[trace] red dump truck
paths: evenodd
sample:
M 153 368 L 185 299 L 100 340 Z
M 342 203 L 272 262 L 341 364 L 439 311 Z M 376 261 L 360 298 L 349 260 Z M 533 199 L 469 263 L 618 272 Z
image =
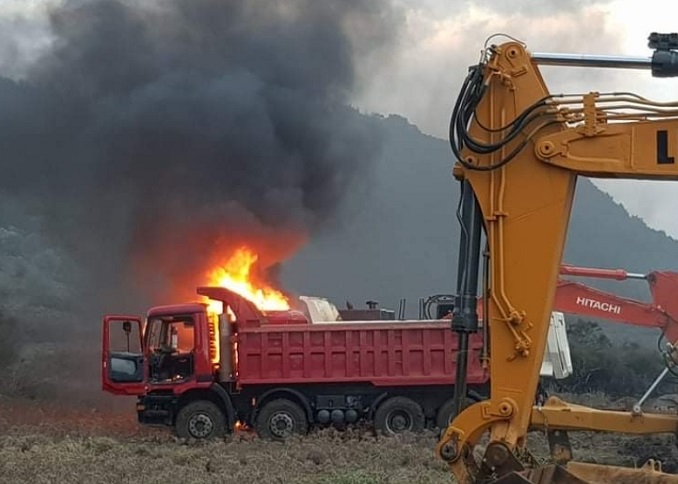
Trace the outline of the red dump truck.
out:
M 376 308 L 339 311 L 324 299 L 300 297 L 301 310 L 263 312 L 246 299 L 222 287 L 201 287 L 197 293 L 224 305 L 219 316 L 200 303 L 154 307 L 142 318 L 124 315 L 105 316 L 103 324 L 102 389 L 115 394 L 136 396 L 139 423 L 172 426 L 179 437 L 203 439 L 222 435 L 240 426 L 252 427 L 261 437 L 282 440 L 294 434 L 304 434 L 312 426 L 340 426 L 367 422 L 383 435 L 422 430 L 426 427 L 446 427 L 451 416 L 457 342 L 448 320 L 395 320 L 392 313 Z M 469 397 L 476 400 L 485 397 L 489 375 L 481 364 L 482 334 L 471 336 L 468 379 Z

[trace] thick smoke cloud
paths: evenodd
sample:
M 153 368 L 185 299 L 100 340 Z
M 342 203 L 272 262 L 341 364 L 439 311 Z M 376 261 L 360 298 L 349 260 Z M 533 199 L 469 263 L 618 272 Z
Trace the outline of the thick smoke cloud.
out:
M 102 1 L 68 1 L 51 10 L 48 19 L 54 44 L 28 68 L 22 81 L 0 80 L 0 143 L 4 169 L 0 190 L 35 209 L 50 240 L 69 253 L 85 272 L 83 289 L 99 294 L 124 282 L 130 294 L 143 288 L 167 296 L 167 282 L 192 290 L 196 271 L 210 264 L 236 244 L 246 240 L 261 249 L 265 265 L 288 257 L 307 237 L 331 222 L 341 201 L 367 174 L 381 144 L 372 122 L 347 105 L 356 81 L 356 53 L 382 52 L 396 28 L 387 4 L 364 1 L 317 2 L 312 0 L 260 1 L 181 0 L 136 2 Z

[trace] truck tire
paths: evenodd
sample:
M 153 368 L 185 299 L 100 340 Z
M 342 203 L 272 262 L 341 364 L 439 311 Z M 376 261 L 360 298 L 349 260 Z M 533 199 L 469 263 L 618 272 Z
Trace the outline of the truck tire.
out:
M 423 431 L 425 426 L 425 415 L 421 406 L 409 398 L 398 396 L 388 399 L 379 406 L 375 413 L 374 420 L 374 426 L 376 431 L 385 436 L 391 436 L 407 432 L 417 433 Z
M 277 399 L 266 403 L 256 416 L 255 429 L 260 438 L 270 440 L 283 441 L 295 435 L 306 435 L 309 426 L 305 412 L 298 404 L 286 399 Z
M 441 433 L 445 431 L 453 419 L 454 402 L 454 398 L 451 398 L 444 403 L 439 409 L 437 413 L 436 420 L 436 425 Z M 472 398 L 467 397 L 463 405 L 462 410 L 463 410 L 476 402 Z
M 190 438 L 203 440 L 224 437 L 226 424 L 224 415 L 217 405 L 207 400 L 199 400 L 186 404 L 178 413 L 175 425 L 175 431 L 178 437 L 183 438 Z

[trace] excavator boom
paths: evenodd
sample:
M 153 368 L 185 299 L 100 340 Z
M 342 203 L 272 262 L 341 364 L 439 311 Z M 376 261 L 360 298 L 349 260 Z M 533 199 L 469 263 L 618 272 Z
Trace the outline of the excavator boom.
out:
M 476 300 L 481 283 L 490 343 L 490 399 L 473 404 L 457 414 L 437 444 L 438 455 L 448 462 L 459 483 L 484 482 L 516 475 L 527 467 L 526 441 L 528 428 L 546 429 L 555 462 L 574 473 L 566 430 L 630 431 L 637 434 L 678 431 L 678 417 L 674 416 L 597 410 L 571 405 L 551 397 L 544 406 L 534 407 L 540 370 L 578 176 L 616 178 L 678 180 L 678 169 L 673 156 L 678 134 L 678 103 L 656 103 L 629 93 L 591 93 L 579 95 L 551 95 L 535 61 L 521 42 L 511 40 L 501 45 L 489 47 L 478 65 L 471 67 L 455 106 L 450 127 L 450 141 L 457 160 L 453 173 L 462 185 L 459 218 L 462 225 L 456 297 L 451 326 L 459 335 L 458 375 L 454 393 L 459 403 L 464 392 L 464 360 L 469 334 L 479 330 Z M 662 75 L 674 69 L 675 53 L 663 43 L 648 66 Z M 490 437 L 481 460 L 475 460 L 474 451 L 485 433 Z M 482 233 L 487 245 L 486 272 L 479 274 Z M 662 475 L 663 482 L 678 482 L 678 476 Z M 665 59 L 660 67 L 655 66 L 655 58 Z M 588 482 L 612 482 L 609 475 L 601 480 Z M 601 476 L 609 469 L 600 467 Z
M 560 280 L 557 285 L 554 309 L 565 313 L 583 315 L 637 326 L 660 329 L 664 337 L 671 342 L 678 342 L 678 298 L 674 295 L 678 294 L 678 272 L 668 271 L 654 271 L 647 274 L 630 273 L 622 269 L 608 269 L 579 267 L 563 263 L 560 270 L 561 275 L 615 280 L 642 279 L 648 282 L 652 298 L 650 303 L 620 296 L 596 289 L 584 284 L 568 280 Z
M 620 280 L 633 279 L 643 279 L 648 281 L 652 297 L 652 302 L 646 302 L 620 296 L 569 280 L 559 280 L 554 301 L 554 309 L 565 313 L 582 315 L 636 326 L 660 329 L 664 337 L 671 342 L 678 341 L 678 302 L 675 297 L 678 292 L 678 273 L 669 271 L 656 271 L 646 275 L 629 273 L 622 269 L 608 269 L 590 268 L 562 265 L 560 271 L 561 275 Z

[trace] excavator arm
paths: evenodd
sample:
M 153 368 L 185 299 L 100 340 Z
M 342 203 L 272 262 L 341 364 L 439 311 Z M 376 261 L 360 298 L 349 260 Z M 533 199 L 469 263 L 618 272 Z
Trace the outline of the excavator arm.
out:
M 678 149 L 678 103 L 655 103 L 631 94 L 617 93 L 563 96 L 550 94 L 535 60 L 521 43 L 514 40 L 486 49 L 479 64 L 471 67 L 455 106 L 450 127 L 450 141 L 457 160 L 453 173 L 462 185 L 458 217 L 462 225 L 457 288 L 451 328 L 460 335 L 455 396 L 459 406 L 465 391 L 466 352 L 469 334 L 479 330 L 476 302 L 481 281 L 490 340 L 490 398 L 459 411 L 441 438 L 436 452 L 448 462 L 459 483 L 484 482 L 523 470 L 528 428 L 547 428 L 555 461 L 566 462 L 572 457 L 568 442 L 560 442 L 560 430 L 595 430 L 638 433 L 677 432 L 678 417 L 672 416 L 596 410 L 568 404 L 552 397 L 542 408 L 533 406 L 536 390 L 578 176 L 617 178 L 678 180 L 678 166 L 674 162 L 672 150 Z M 476 461 L 474 451 L 485 433 L 490 435 L 482 460 Z M 486 243 L 485 271 L 479 271 L 482 232 Z M 673 60 L 666 65 L 673 69 Z
M 675 296 L 678 292 L 678 273 L 669 271 L 655 271 L 648 274 L 633 274 L 621 269 L 604 269 L 579 267 L 563 264 L 560 271 L 561 275 L 619 280 L 638 279 L 648 280 L 653 302 L 646 302 L 623 297 L 600 290 L 581 283 L 562 279 L 558 281 L 554 305 L 554 309 L 561 312 L 599 318 L 630 325 L 660 329 L 664 337 L 671 342 L 678 341 L 678 300 Z
M 651 303 L 646 303 L 608 293 L 574 281 L 559 281 L 554 304 L 554 309 L 561 312 L 610 320 L 616 322 L 651 328 L 660 328 L 671 342 L 678 339 L 678 323 L 669 316 L 665 311 Z

